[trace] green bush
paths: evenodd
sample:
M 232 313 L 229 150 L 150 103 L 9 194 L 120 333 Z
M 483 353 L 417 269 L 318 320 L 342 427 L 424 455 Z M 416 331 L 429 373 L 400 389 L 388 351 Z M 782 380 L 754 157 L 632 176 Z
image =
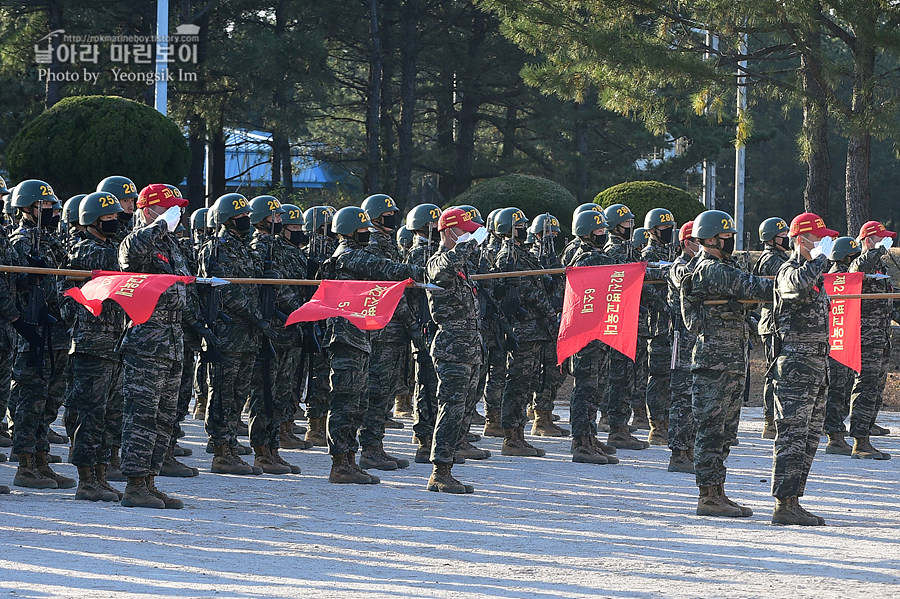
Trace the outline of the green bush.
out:
M 468 204 L 477 207 L 485 219 L 489 212 L 495 209 L 513 206 L 522 209 L 528 218 L 532 219 L 542 213 L 549 212 L 558 218 L 563 232 L 567 235 L 571 234 L 570 228 L 573 210 L 579 205 L 574 196 L 562 186 L 552 181 L 539 177 L 517 174 L 512 174 L 485 180 L 473 186 L 458 196 L 447 206 Z
M 619 184 L 602 191 L 595 197 L 594 202 L 605 208 L 613 204 L 621 203 L 629 207 L 635 216 L 635 227 L 643 227 L 645 215 L 653 208 L 666 208 L 672 212 L 678 226 L 692 219 L 705 210 L 704 205 L 698 200 L 682 189 L 655 181 L 636 181 Z
M 100 180 L 111 175 L 121 175 L 131 178 L 139 189 L 150 183 L 179 184 L 186 176 L 190 158 L 188 145 L 179 127 L 172 121 L 149 106 L 117 96 L 76 96 L 63 99 L 25 126 L 12 141 L 7 152 L 8 170 L 13 182 L 34 178 L 48 181 L 61 198 L 93 191 Z

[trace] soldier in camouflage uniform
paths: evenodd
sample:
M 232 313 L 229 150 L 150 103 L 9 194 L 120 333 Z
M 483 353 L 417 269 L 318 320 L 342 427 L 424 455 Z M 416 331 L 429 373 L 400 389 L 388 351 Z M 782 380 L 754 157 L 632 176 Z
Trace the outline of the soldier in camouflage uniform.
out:
M 638 326 L 638 340 L 636 347 L 634 365 L 634 382 L 632 407 L 633 417 L 629 430 L 650 430 L 650 423 L 646 399 L 649 374 L 650 367 L 648 345 L 650 337 L 649 328 L 649 317 L 647 301 L 653 291 L 651 285 L 645 285 L 642 291 L 639 311 Z M 649 242 L 649 232 L 645 227 L 634 228 L 632 235 L 632 247 L 633 254 L 637 259 Z
M 890 458 L 890 454 L 878 450 L 871 445 L 869 438 L 882 404 L 891 352 L 891 314 L 893 307 L 891 300 L 866 300 L 861 303 L 861 372 L 855 376 L 851 393 L 850 416 L 850 434 L 855 440 L 851 457 L 858 458 L 884 460 Z M 858 238 L 862 247 L 862 254 L 850 264 L 849 272 L 862 272 L 868 274 L 886 274 L 884 258 L 893 243 L 896 233 L 886 230 L 882 224 L 876 221 L 869 221 L 862 226 Z M 864 278 L 861 293 L 889 293 L 894 291 L 890 279 Z
M 15 305 L 15 288 L 14 275 L 3 273 L 0 278 L 0 307 L 0 360 L 0 447 L 9 447 L 13 444 L 6 421 L 7 410 L 10 406 L 10 390 L 12 366 L 18 340 L 11 323 L 19 317 L 19 312 Z M 0 236 L 0 260 L 4 264 L 18 264 L 19 260 L 17 254 L 10 244 L 5 231 Z M 5 205 L 10 203 L 10 192 L 6 186 L 6 182 L 0 176 L 0 199 L 5 199 Z M 1 453 L 0 462 L 5 461 L 6 455 Z
M 123 209 L 119 216 L 121 226 L 118 235 L 119 239 L 122 239 L 134 229 L 134 223 L 135 204 L 138 197 L 138 191 L 134 182 L 127 177 L 114 175 L 107 177 L 98 183 L 96 191 L 109 193 L 115 196 Z
M 489 280 L 483 280 L 478 283 L 482 304 L 482 317 L 485 322 L 484 332 L 487 345 L 487 357 L 483 367 L 477 392 L 484 401 L 485 413 L 484 436 L 503 437 L 503 429 L 500 422 L 501 402 L 506 372 L 508 353 L 518 343 L 505 335 L 500 328 L 499 319 L 507 317 L 500 314 L 496 301 L 491 301 L 495 291 L 503 288 L 505 283 Z M 496 215 L 499 209 L 489 213 L 486 224 L 489 234 L 488 241 L 482 245 L 477 272 L 483 274 L 491 271 L 502 244 L 502 237 L 495 232 Z
M 763 251 L 753 268 L 752 273 L 758 276 L 774 277 L 782 265 L 787 261 L 790 248 L 787 234 L 788 230 L 787 224 L 782 218 L 774 217 L 763 221 L 759 228 L 759 239 L 764 245 Z M 765 303 L 760 309 L 760 317 L 758 325 L 758 333 L 762 340 L 765 356 L 766 373 L 763 392 L 763 405 L 765 424 L 761 438 L 774 439 L 776 434 L 774 422 L 774 386 L 769 372 L 776 358 L 775 351 L 776 336 L 771 307 Z
M 381 480 L 357 466 L 355 456 L 358 447 L 356 438 L 366 407 L 363 403 L 368 382 L 368 369 L 371 346 L 368 331 L 361 330 L 344 318 L 336 317 L 328 320 L 325 343 L 330 359 L 330 389 L 327 428 L 328 445 L 333 463 L 328 482 L 338 483 L 376 484 Z M 365 249 L 369 241 L 369 220 L 365 211 L 357 207 L 346 207 L 335 213 L 331 229 L 339 235 L 340 243 L 334 254 L 325 264 L 325 278 L 345 280 L 402 280 L 406 278 L 422 279 L 423 273 L 421 268 L 378 257 Z
M 575 236 L 566 246 L 562 252 L 560 258 L 561 263 L 568 265 L 572 263 L 572 258 L 575 252 L 582 241 L 581 237 Z M 579 214 L 585 211 L 592 211 L 603 212 L 603 208 L 599 205 L 594 203 L 585 203 L 578 206 L 573 212 L 573 229 Z
M 690 275 L 683 280 L 681 289 L 682 311 L 686 327 L 697 335 L 692 358 L 692 407 L 697 426 L 694 454 L 695 478 L 700 491 L 696 515 L 749 517 L 753 511 L 728 499 L 724 491 L 726 471 L 724 463 L 736 438 L 748 356 L 749 326 L 746 320 L 747 305 L 737 300 L 768 301 L 772 296 L 773 281 L 756 277 L 737 267 L 733 257 L 735 228 L 732 218 L 722 211 L 711 210 L 701 213 L 694 222 L 692 235 L 700 241 L 702 251 L 696 260 Z M 726 305 L 707 305 L 706 300 L 726 300 Z
M 415 383 L 414 374 L 414 364 L 411 351 L 411 344 L 408 344 L 405 354 L 405 359 L 402 365 L 401 375 L 399 378 L 393 413 L 395 418 L 411 418 L 413 414 L 412 397 Z M 403 224 L 397 231 L 396 237 L 401 261 L 406 262 L 416 234 Z
M 771 522 L 778 524 L 823 525 L 824 520 L 804 510 L 799 504 L 821 436 L 827 390 L 827 358 L 829 343 L 829 300 L 825 290 L 823 274 L 828 264 L 828 255 L 838 232 L 825 227 L 824 220 L 812 213 L 802 213 L 792 220 L 789 233 L 794 245 L 793 252 L 777 273 L 774 286 L 774 305 L 772 313 L 779 342 L 776 360 L 772 368 L 777 432 L 773 458 L 772 494 L 777 499 Z

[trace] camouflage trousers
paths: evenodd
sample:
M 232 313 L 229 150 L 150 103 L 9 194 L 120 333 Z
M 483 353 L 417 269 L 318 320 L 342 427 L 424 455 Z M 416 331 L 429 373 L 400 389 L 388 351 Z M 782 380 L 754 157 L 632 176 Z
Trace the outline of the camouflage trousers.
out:
M 292 420 L 296 408 L 293 390 L 297 386 L 296 374 L 298 366 L 299 354 L 292 351 L 293 347 L 276 347 L 277 356 L 269 361 L 267 384 L 264 360 L 257 356 L 253 368 L 249 407 L 249 438 L 252 447 L 266 447 L 278 448 L 280 444 L 279 430 L 282 423 Z M 271 397 L 271 405 L 267 411 L 264 390 L 266 384 L 270 385 Z
M 11 408 L 11 385 L 13 365 L 16 352 L 12 349 L 0 349 L 0 422 L 6 418 L 8 408 Z
M 183 364 L 179 361 L 145 355 L 138 355 L 126 349 L 123 360 L 123 382 L 124 410 L 122 440 L 122 473 L 130 478 L 158 474 L 173 431 Z
M 827 357 L 782 351 L 773 369 L 774 413 L 777 433 L 774 446 L 772 484 L 772 496 L 779 498 L 803 496 L 807 479 L 820 439 L 824 418 L 827 389 Z
M 556 340 L 540 342 L 540 374 L 537 387 L 533 397 L 532 404 L 535 410 L 546 411 L 553 411 L 559 390 L 566 380 L 567 372 L 557 365 L 557 359 Z
M 359 442 L 363 448 L 369 447 L 383 440 L 385 435 L 385 419 L 391 410 L 400 385 L 400 380 L 408 355 L 408 343 L 399 342 L 379 341 L 373 338 L 372 352 L 369 361 L 369 375 L 365 402 L 366 408 L 359 433 Z
M 208 379 L 208 363 L 203 360 L 199 353 L 191 362 L 193 369 L 193 395 L 197 398 L 209 398 Z
M 414 412 L 414 420 L 413 427 L 414 435 L 417 440 L 427 440 L 433 437 L 437 414 L 437 376 L 434 369 L 434 364 L 428 351 L 424 349 L 414 349 L 413 354 L 416 365 L 415 369 Z M 429 338 L 426 347 L 431 342 Z
M 329 403 L 329 387 L 330 365 L 327 355 L 323 353 L 313 353 L 302 367 L 307 378 L 307 388 L 305 400 L 308 418 L 322 418 L 327 416 Z
M 632 410 L 646 404 L 649 370 L 649 355 L 647 347 L 648 342 L 648 338 L 639 336 L 637 342 L 635 356 L 635 360 L 633 364 L 633 392 L 631 406 Z
M 122 365 L 118 355 L 114 355 L 112 360 L 94 355 L 75 353 L 69 359 L 72 376 L 72 387 L 67 399 L 74 415 L 72 438 L 73 447 L 71 463 L 77 466 L 90 466 L 109 462 L 112 445 L 119 445 L 115 441 L 120 441 L 121 432 L 114 439 L 110 436 L 110 428 L 118 426 L 121 431 L 122 421 Z
M 405 345 L 405 355 L 401 363 L 401 368 L 398 377 L 396 394 L 401 395 L 412 396 L 414 391 L 415 379 L 414 370 L 415 372 L 415 364 L 412 356 L 411 343 L 407 342 Z
M 671 391 L 670 386 L 670 380 L 672 353 L 672 348 L 668 335 L 661 335 L 648 338 L 647 342 L 648 356 L 648 374 L 645 395 L 649 418 L 653 420 L 664 420 L 670 418 L 669 412 Z M 643 397 L 636 391 L 635 398 Z
M 12 452 L 30 454 L 49 450 L 48 434 L 50 424 L 56 420 L 65 390 L 65 379 L 64 374 L 68 357 L 67 350 L 53 350 L 54 368 L 51 368 L 50 354 L 44 354 L 42 368 L 27 366 L 28 352 L 18 352 L 13 365 L 12 375 L 10 412 L 13 416 L 14 425 L 13 444 Z
M 176 410 L 176 416 L 172 435 L 170 441 L 170 446 L 174 446 L 177 442 L 182 430 L 180 425 L 186 417 L 189 412 L 190 403 L 195 385 L 195 362 L 194 358 L 196 353 L 188 348 L 187 343 L 185 343 L 185 359 L 182 365 L 182 371 L 180 380 Z
M 670 373 L 670 395 L 668 445 L 671 450 L 688 450 L 694 447 L 696 431 L 696 425 L 692 408 L 692 395 L 693 377 L 691 371 L 691 355 L 693 348 L 693 337 L 688 333 L 681 331 L 674 349 L 677 353 L 675 357 L 675 366 Z
M 762 400 L 764 417 L 768 420 L 774 418 L 774 384 L 769 373 L 776 359 L 775 350 L 776 336 L 773 334 L 762 335 L 766 374 L 764 381 Z
M 437 415 L 430 459 L 432 463 L 453 463 L 455 450 L 468 429 L 466 425 L 466 407 L 473 404 L 480 370 L 479 366 L 463 363 L 437 361 L 436 366 L 436 375 L 438 380 L 437 393 Z
M 850 395 L 856 372 L 834 359 L 828 358 L 829 380 L 824 419 L 824 433 L 847 433 L 845 423 L 850 411 Z
M 606 389 L 605 399 L 600 408 L 608 414 L 610 428 L 627 426 L 632 412 L 632 398 L 634 397 L 635 363 L 628 357 L 616 350 L 610 350 L 609 374 L 610 373 L 609 383 Z
M 737 436 L 746 370 L 747 350 L 744 339 L 736 339 L 726 334 L 698 336 L 693 353 L 692 374 L 692 409 L 697 427 L 694 448 L 695 481 L 699 487 L 717 485 L 725 482 L 726 468 L 724 463 Z
M 355 347 L 342 343 L 332 343 L 328 349 L 331 364 L 330 377 L 329 409 L 327 419 L 327 439 L 329 454 L 338 455 L 357 452 L 358 447 L 356 436 L 362 422 L 362 418 L 365 408 L 365 393 L 368 382 L 368 374 L 369 354 Z
M 210 377 L 208 383 L 211 393 L 206 413 L 205 429 L 214 446 L 226 445 L 237 447 L 237 428 L 242 410 L 250 395 L 253 371 L 256 356 L 255 352 L 220 352 L 221 362 L 209 366 Z
M 861 372 L 855 375 L 852 385 L 850 401 L 850 436 L 855 437 L 868 437 L 883 402 L 883 396 L 891 353 L 891 346 L 865 345 L 861 349 Z
M 599 409 L 599 398 L 603 397 L 609 378 L 609 350 L 608 346 L 598 341 L 592 341 L 584 348 L 575 354 L 572 358 L 574 385 L 570 400 L 570 419 L 573 437 L 590 435 L 595 436 L 597 432 L 597 413 Z
M 538 381 L 540 370 L 541 342 L 520 342 L 518 349 L 509 353 L 507 364 L 506 377 L 501 403 L 501 425 L 503 429 L 512 429 L 523 427 L 527 421 L 526 414 L 526 407 L 538 386 Z
M 479 384 L 480 395 L 484 402 L 486 412 L 500 412 L 502 399 L 503 389 L 505 385 L 508 352 L 499 346 L 491 346 L 488 351 L 486 362 L 483 366 Z

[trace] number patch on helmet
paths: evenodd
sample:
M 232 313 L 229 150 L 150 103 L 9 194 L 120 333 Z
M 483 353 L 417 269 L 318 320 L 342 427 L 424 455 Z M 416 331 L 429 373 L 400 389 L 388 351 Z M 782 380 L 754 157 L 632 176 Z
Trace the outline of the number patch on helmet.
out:
M 300 217 L 300 211 L 298 210 L 290 210 L 288 213 L 289 219 L 294 220 L 299 219 Z
M 603 219 L 601 215 L 599 214 L 595 214 L 597 215 L 594 215 L 595 224 L 600 225 L 604 224 L 603 223 Z
M 233 207 L 235 210 L 247 207 L 248 203 L 246 199 L 242 197 L 241 198 L 233 200 L 232 201 Z
M 369 221 L 368 217 L 365 211 L 359 211 L 359 216 L 362 223 L 370 222 Z
M 440 210 L 438 209 L 431 209 L 430 212 L 430 218 L 435 220 L 439 218 L 440 216 Z
M 617 209 L 617 215 L 621 217 L 626 216 L 624 215 L 628 214 L 629 210 L 627 207 L 623 206 Z
M 281 206 L 280 202 L 276 199 L 277 200 L 272 200 L 268 201 L 268 210 L 273 211 L 280 207 L 282 207 Z
M 100 198 L 100 205 L 104 208 L 116 205 L 118 201 L 116 197 L 111 195 L 107 195 Z
M 722 220 L 721 218 L 722 226 L 723 230 L 727 230 L 731 229 L 730 223 L 730 219 L 724 218 Z
M 44 196 L 51 196 L 55 195 L 52 189 L 49 185 L 40 185 L 41 195 Z
M 513 216 L 513 222 L 518 222 L 524 218 L 524 215 L 520 212 L 522 211 L 518 211 L 514 213 L 513 212 L 512 218 Z
M 672 214 L 670 213 L 665 213 L 661 215 L 660 216 L 660 222 L 665 223 L 670 222 L 674 222 L 674 218 Z

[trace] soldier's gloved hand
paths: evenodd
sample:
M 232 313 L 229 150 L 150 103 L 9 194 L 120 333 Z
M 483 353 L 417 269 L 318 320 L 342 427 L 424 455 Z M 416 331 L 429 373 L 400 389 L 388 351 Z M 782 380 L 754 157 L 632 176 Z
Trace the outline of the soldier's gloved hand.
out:
M 31 347 L 40 347 L 42 341 L 40 336 L 38 333 L 36 325 L 28 324 L 21 316 L 11 323 L 12 326 L 16 332 L 28 342 Z
M 471 234 L 469 233 L 464 233 L 464 234 L 458 237 L 457 240 L 457 245 L 462 244 L 470 240 L 471 238 Z
M 263 278 L 270 279 L 276 279 L 281 278 L 278 272 L 277 272 L 273 270 L 266 270 L 263 274 Z
M 472 239 L 474 239 L 479 246 L 486 240 L 488 236 L 488 230 L 483 226 L 475 230 L 472 234 Z
M 814 259 L 821 255 L 828 257 L 830 255 L 834 245 L 834 240 L 829 237 L 823 237 L 818 243 L 810 252 L 810 256 Z
M 888 250 L 893 246 L 893 241 L 894 241 L 892 237 L 884 237 L 875 247 L 882 247 Z
M 27 260 L 28 266 L 42 268 L 48 268 L 49 266 L 45 259 L 43 257 L 36 255 L 27 255 Z
M 276 336 L 275 330 L 273 330 L 268 322 L 261 320 L 256 325 L 259 330 L 263 335 L 266 338 L 270 340 L 274 340 Z
M 207 348 L 216 347 L 218 344 L 218 340 L 212 331 L 204 325 L 196 324 L 193 329 Z
M 182 215 L 180 206 L 172 206 L 166 210 L 163 214 L 158 217 L 155 222 L 165 221 L 169 232 L 174 232 L 180 222 L 181 217 Z

